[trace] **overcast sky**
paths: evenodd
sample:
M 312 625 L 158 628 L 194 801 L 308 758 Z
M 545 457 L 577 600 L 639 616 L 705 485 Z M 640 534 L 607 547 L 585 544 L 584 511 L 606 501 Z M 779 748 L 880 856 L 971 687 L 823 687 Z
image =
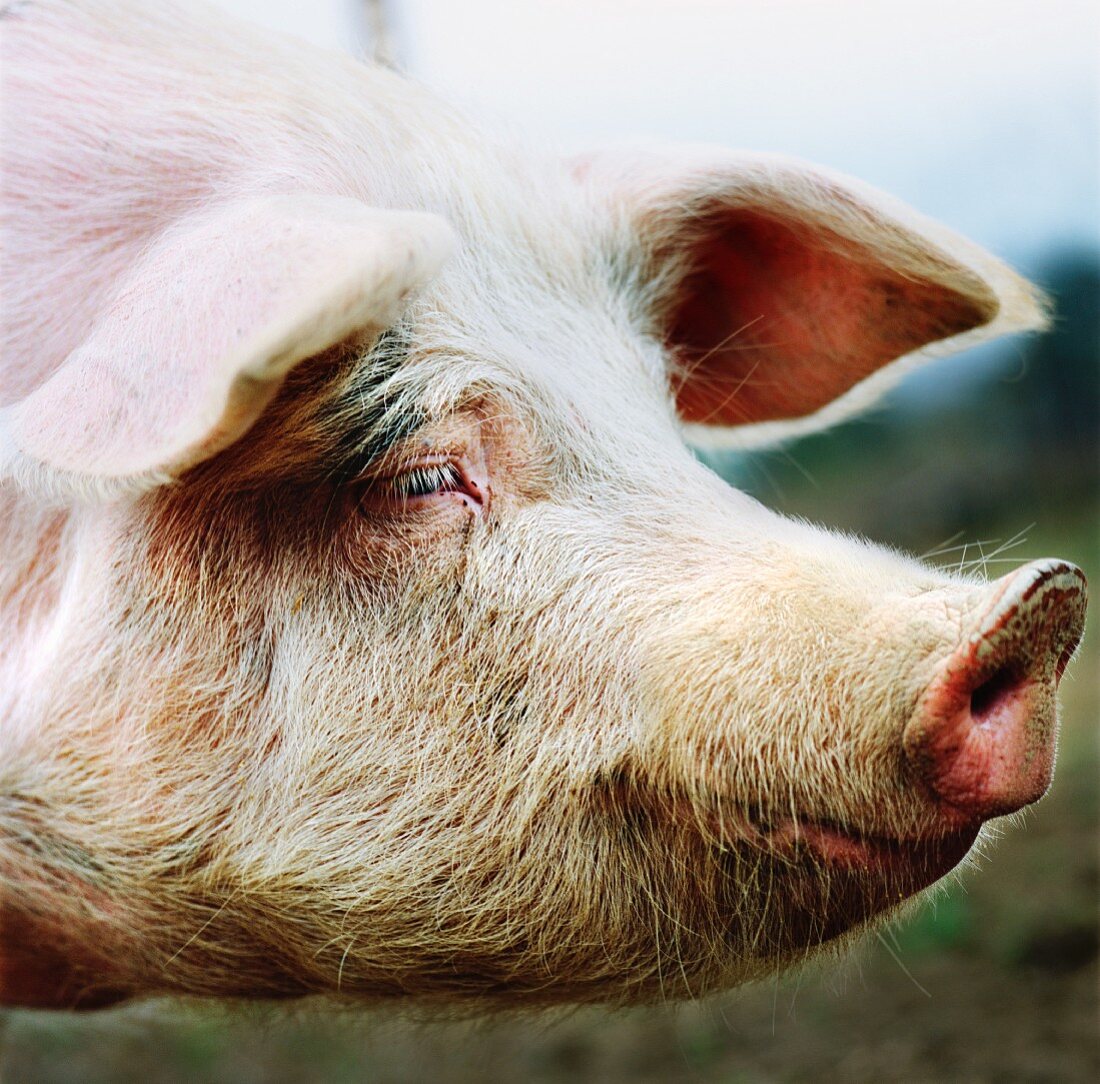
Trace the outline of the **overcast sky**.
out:
M 887 189 L 1028 268 L 1040 262 L 1054 245 L 1099 245 L 1100 2 L 1085 0 L 719 0 L 389 0 L 402 60 L 414 75 L 480 111 L 571 147 L 631 136 L 700 140 L 792 153 L 837 167 Z M 355 0 L 220 0 L 224 7 L 330 46 L 356 51 L 362 31 Z

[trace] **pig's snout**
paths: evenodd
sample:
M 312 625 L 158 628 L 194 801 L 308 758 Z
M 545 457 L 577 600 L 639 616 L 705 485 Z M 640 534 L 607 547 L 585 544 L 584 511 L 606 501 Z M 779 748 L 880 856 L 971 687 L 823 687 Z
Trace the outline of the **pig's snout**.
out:
M 945 809 L 971 820 L 983 820 L 1012 812 L 1042 797 L 1049 785 L 1053 769 L 1057 725 L 1055 689 L 1082 635 L 1086 603 L 1086 580 L 1077 566 L 1047 558 L 1029 564 L 988 586 L 988 597 L 981 599 L 962 642 L 938 668 L 904 731 L 904 749 L 909 768 Z

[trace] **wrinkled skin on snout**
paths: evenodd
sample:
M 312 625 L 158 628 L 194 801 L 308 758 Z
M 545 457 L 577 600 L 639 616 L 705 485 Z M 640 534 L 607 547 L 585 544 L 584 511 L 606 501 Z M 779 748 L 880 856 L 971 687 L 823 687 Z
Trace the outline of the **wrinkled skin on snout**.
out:
M 144 994 L 416 996 L 488 1006 L 695 996 L 773 971 L 886 916 L 962 862 L 986 822 L 1040 798 L 1050 780 L 1056 725 L 1053 691 L 1081 635 L 1085 587 L 1077 569 L 1050 559 L 988 585 L 772 514 L 700 465 L 684 441 L 740 430 L 762 439 L 828 421 L 857 406 L 909 359 L 1043 322 L 1029 287 L 988 256 L 875 192 L 797 162 L 700 148 L 613 152 L 564 163 L 497 145 L 406 82 L 221 22 L 115 3 L 22 7 L 5 22 L 5 250 L 0 431 L 0 1002 L 89 1007 Z

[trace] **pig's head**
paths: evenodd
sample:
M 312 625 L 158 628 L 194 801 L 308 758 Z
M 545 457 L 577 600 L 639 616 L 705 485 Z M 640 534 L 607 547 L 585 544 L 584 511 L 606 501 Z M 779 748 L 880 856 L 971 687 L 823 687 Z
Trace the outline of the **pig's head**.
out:
M 0 434 L 6 563 L 0 575 L 0 1001 L 90 1005 L 140 993 L 474 997 L 511 1004 L 696 995 L 771 971 L 888 914 L 964 860 L 986 822 L 1039 799 L 1050 781 L 1056 725 L 1054 688 L 1082 632 L 1084 579 L 1064 561 L 1036 562 L 990 585 L 777 516 L 726 485 L 691 456 L 683 435 L 772 434 L 832 420 L 919 358 L 1043 322 L 1029 287 L 984 253 L 855 182 L 788 160 L 697 148 L 605 153 L 568 163 L 521 157 L 479 141 L 434 103 L 394 78 L 348 69 L 319 97 L 309 64 L 279 45 L 288 108 L 258 117 L 211 91 L 205 112 L 169 96 L 155 116 L 87 82 L 82 119 L 51 145 L 40 137 L 58 103 L 40 75 L 52 63 L 27 16 L 8 71 L 22 107 L 5 119 L 6 308 Z M 242 140 L 283 154 L 231 167 Z

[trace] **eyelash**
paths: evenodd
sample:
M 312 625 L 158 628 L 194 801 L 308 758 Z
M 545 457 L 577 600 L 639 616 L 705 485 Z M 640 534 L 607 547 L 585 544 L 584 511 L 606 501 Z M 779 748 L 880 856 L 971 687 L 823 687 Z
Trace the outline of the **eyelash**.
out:
M 463 480 L 460 470 L 455 464 L 448 462 L 440 462 L 420 465 L 406 469 L 386 482 L 391 495 L 402 501 L 429 496 L 442 492 L 457 491 L 463 489 Z

